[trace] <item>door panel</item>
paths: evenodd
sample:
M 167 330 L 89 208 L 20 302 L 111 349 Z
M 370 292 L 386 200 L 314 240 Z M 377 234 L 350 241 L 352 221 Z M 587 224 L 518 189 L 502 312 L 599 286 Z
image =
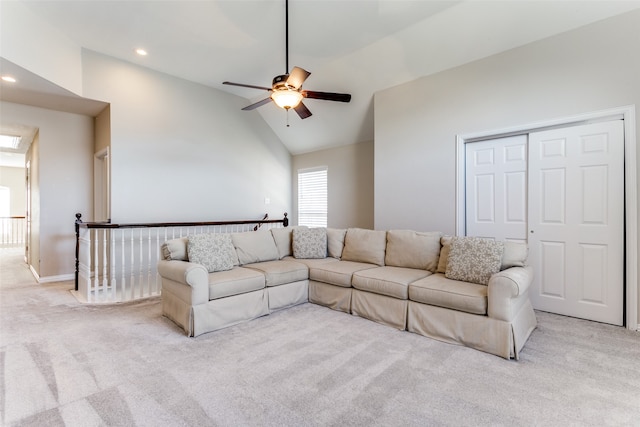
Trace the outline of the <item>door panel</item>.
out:
M 613 121 L 533 133 L 529 136 L 529 212 L 529 263 L 536 269 L 531 291 L 532 303 L 536 309 L 619 325 L 623 324 L 624 262 L 624 138 L 622 121 Z
M 495 238 L 499 240 L 525 241 L 527 237 L 527 176 L 526 172 L 527 152 L 527 137 L 523 135 L 466 144 L 466 231 L 466 235 Z

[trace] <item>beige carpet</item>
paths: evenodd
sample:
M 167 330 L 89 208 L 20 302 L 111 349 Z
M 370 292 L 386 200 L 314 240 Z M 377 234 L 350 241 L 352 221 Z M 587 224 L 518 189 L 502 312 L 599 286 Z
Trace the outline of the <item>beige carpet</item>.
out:
M 616 327 L 538 312 L 539 325 L 525 347 L 518 362 L 435 341 L 308 303 L 231 328 L 189 339 L 174 324 L 161 316 L 160 300 L 113 306 L 81 306 L 70 293 L 71 282 L 36 285 L 16 252 L 0 248 L 0 421 L 2 425 L 49 426 L 137 425 L 142 426 L 308 426 L 542 425 L 555 426 L 580 425 L 640 425 L 640 334 Z

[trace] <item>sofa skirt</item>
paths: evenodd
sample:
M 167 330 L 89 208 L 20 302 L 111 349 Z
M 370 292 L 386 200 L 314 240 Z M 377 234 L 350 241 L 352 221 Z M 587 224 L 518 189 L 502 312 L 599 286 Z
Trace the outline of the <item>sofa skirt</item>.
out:
M 407 321 L 407 305 L 408 301 L 356 289 L 353 289 L 351 308 L 352 314 L 401 330 L 405 330 Z
M 162 293 L 162 311 L 163 315 L 171 320 L 184 330 L 188 336 L 193 336 L 191 324 L 191 305 L 189 301 L 189 293 L 182 292 L 186 286 L 177 283 L 169 279 L 163 278 Z
M 532 315 L 528 314 L 527 308 L 523 307 L 512 323 L 487 317 L 415 302 L 409 300 L 408 311 L 407 330 L 421 335 L 448 343 L 462 345 L 506 358 L 518 358 L 519 353 L 531 332 L 535 327 L 536 322 L 533 310 L 528 303 Z
M 351 313 L 351 308 L 352 288 L 337 286 L 313 280 L 309 280 L 308 291 L 309 302 L 328 307 L 334 310 L 341 311 L 347 313 Z
M 308 279 L 276 286 L 267 287 L 269 312 L 272 312 L 300 304 L 308 302 Z
M 260 290 L 218 299 L 212 300 L 204 304 L 197 305 L 192 307 L 191 328 L 192 331 L 190 336 L 196 336 L 257 318 L 269 314 L 268 297 L 266 288 Z

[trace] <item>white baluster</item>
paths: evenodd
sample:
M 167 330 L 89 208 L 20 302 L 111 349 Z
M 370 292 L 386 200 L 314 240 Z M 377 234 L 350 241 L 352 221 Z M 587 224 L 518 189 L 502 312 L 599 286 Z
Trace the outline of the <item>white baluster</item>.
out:
M 99 268 L 98 263 L 99 259 L 98 229 L 95 229 L 93 233 L 94 237 L 92 241 L 94 249 L 93 267 L 94 273 L 94 284 L 92 290 L 91 296 L 93 301 L 98 296 L 99 288 Z
M 110 263 L 110 287 L 113 294 L 113 301 L 119 301 L 117 290 L 116 267 L 115 244 L 115 238 L 116 234 L 119 230 L 114 229 L 110 231 L 110 244 L 111 248 Z
M 102 262 L 103 270 L 102 285 L 104 298 L 108 300 L 109 299 L 108 288 L 108 277 L 107 273 L 108 263 L 107 232 L 107 229 L 103 229 L 102 238 Z
M 125 230 L 127 229 L 122 229 L 121 236 L 120 241 L 121 239 L 121 262 L 120 266 L 121 270 L 121 297 L 122 301 L 127 300 L 126 293 L 126 285 L 125 272 L 126 268 L 125 247 Z
M 151 254 L 151 242 L 152 244 L 151 237 L 151 228 L 148 228 L 148 240 L 147 244 L 148 250 L 148 255 L 147 276 L 147 296 L 150 296 L 152 294 L 151 283 L 151 261 L 152 263 Z
M 139 231 L 139 251 L 140 259 L 139 257 L 138 276 L 138 293 L 140 298 L 143 297 L 143 288 L 144 290 L 143 281 L 143 247 L 142 228 Z
M 134 298 L 135 285 L 134 266 L 134 260 L 135 256 L 134 247 L 134 230 L 136 229 L 131 228 L 131 240 L 130 255 L 131 259 L 130 266 L 131 269 L 130 274 L 130 286 L 131 290 L 130 293 L 130 297 L 129 299 L 133 300 Z

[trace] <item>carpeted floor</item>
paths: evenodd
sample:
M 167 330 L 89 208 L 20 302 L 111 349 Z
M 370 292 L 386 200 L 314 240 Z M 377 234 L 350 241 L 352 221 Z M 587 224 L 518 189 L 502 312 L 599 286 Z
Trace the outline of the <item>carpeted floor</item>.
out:
M 640 333 L 602 324 L 537 312 L 539 323 L 517 362 L 436 341 L 308 303 L 246 323 L 195 338 L 187 338 L 172 322 L 161 316 L 160 299 L 120 305 L 81 306 L 70 293 L 73 283 L 36 284 L 16 251 L 0 249 L 0 421 L 3 425 L 48 426 L 136 425 L 145 426 L 306 426 L 544 425 L 553 426 L 582 425 L 640 425 Z

